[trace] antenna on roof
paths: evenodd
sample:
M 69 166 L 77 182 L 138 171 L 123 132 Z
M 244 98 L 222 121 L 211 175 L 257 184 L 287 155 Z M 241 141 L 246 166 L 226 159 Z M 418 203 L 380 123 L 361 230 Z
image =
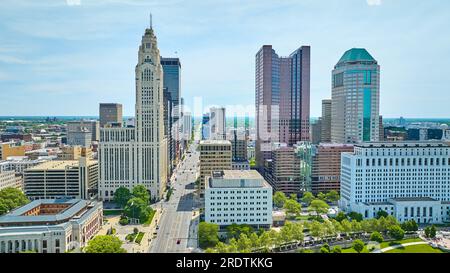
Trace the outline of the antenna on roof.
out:
M 150 13 L 150 29 L 152 29 L 152 13 Z

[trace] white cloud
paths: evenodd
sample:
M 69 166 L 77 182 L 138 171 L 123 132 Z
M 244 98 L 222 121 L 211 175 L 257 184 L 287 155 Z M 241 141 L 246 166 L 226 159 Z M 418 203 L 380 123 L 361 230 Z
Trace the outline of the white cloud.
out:
M 382 4 L 382 0 L 366 0 L 368 5 L 371 6 L 378 6 Z

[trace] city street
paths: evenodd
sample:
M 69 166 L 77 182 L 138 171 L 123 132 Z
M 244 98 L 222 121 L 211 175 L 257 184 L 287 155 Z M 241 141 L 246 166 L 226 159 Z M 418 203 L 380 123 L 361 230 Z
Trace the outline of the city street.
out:
M 190 252 L 197 248 L 196 231 L 198 223 L 198 213 L 195 208 L 194 200 L 195 182 L 198 170 L 199 154 L 196 150 L 198 145 L 194 141 L 189 148 L 189 152 L 185 153 L 185 158 L 179 164 L 175 170 L 171 181 L 171 185 L 173 189 L 173 193 L 168 202 L 163 200 L 153 206 L 162 208 L 162 215 L 157 228 L 157 237 L 151 241 L 149 252 L 156 253 L 180 252 L 183 253 Z

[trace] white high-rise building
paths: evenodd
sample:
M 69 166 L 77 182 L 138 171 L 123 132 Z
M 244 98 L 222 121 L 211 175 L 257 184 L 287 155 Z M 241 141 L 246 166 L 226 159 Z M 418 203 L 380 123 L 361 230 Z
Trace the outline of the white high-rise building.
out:
M 136 115 L 134 128 L 105 128 L 101 130 L 100 137 L 99 153 L 100 169 L 99 198 L 105 200 L 111 200 L 116 189 L 122 186 L 129 188 L 142 184 L 149 190 L 152 198 L 160 199 L 163 195 L 167 180 L 167 140 L 164 136 L 163 105 L 163 72 L 160 60 L 160 54 L 157 44 L 157 40 L 152 27 L 146 29 L 138 53 L 138 63 L 135 70 L 136 86 Z
M 217 108 L 218 107 L 213 107 L 211 108 L 210 109 L 210 118 L 209 122 L 210 132 L 210 139 L 215 140 L 225 140 L 226 138 L 226 127 L 225 112 L 225 108 L 221 107 Z
M 401 222 L 412 219 L 419 223 L 438 223 L 450 220 L 450 146 L 444 142 L 434 141 L 425 141 L 423 142 L 375 142 L 354 145 L 354 153 L 343 153 L 341 159 L 341 182 L 340 187 L 341 199 L 339 203 L 341 208 L 346 211 L 355 211 L 361 213 L 366 218 L 374 218 L 379 210 L 383 210 L 394 216 Z
M 334 143 L 354 143 L 374 141 L 379 141 L 379 116 L 380 94 L 380 67 L 377 61 L 364 49 L 354 48 L 345 52 L 332 71 L 331 133 L 331 141 Z
M 192 129 L 192 117 L 190 112 L 184 112 L 182 118 L 182 122 L 181 126 L 182 136 L 183 140 L 188 141 L 191 139 Z

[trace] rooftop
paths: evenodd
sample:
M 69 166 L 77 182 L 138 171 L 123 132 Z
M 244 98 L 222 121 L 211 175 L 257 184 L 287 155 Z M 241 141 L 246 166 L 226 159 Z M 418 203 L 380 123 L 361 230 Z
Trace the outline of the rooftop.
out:
M 355 147 L 366 148 L 396 148 L 394 147 L 400 148 L 404 147 L 405 148 L 412 148 L 419 147 L 423 148 L 430 147 L 450 147 L 449 143 L 437 140 L 430 140 L 426 141 L 413 141 L 379 142 L 368 142 L 356 144 L 354 145 Z
M 365 48 L 352 48 L 344 53 L 344 54 L 338 62 L 337 65 L 349 63 L 364 62 L 372 62 L 376 63 L 376 61 Z
M 78 218 L 82 216 L 86 210 L 91 205 L 90 201 L 79 199 L 39 199 L 41 200 L 36 200 L 21 207 L 16 209 L 5 215 L 0 217 L 0 226 L 5 225 L 27 223 L 25 224 L 40 225 L 44 223 L 59 223 L 64 221 L 68 221 L 74 218 Z M 46 210 L 43 212 L 41 211 L 41 207 Z
M 200 143 L 200 145 L 231 145 L 231 142 L 228 140 L 201 140 Z
M 224 169 L 222 178 L 225 179 L 263 179 L 263 177 L 255 170 L 225 170 Z
M 438 200 L 428 197 L 398 197 L 396 198 L 392 198 L 393 201 L 398 202 L 406 202 L 423 201 L 438 201 Z

